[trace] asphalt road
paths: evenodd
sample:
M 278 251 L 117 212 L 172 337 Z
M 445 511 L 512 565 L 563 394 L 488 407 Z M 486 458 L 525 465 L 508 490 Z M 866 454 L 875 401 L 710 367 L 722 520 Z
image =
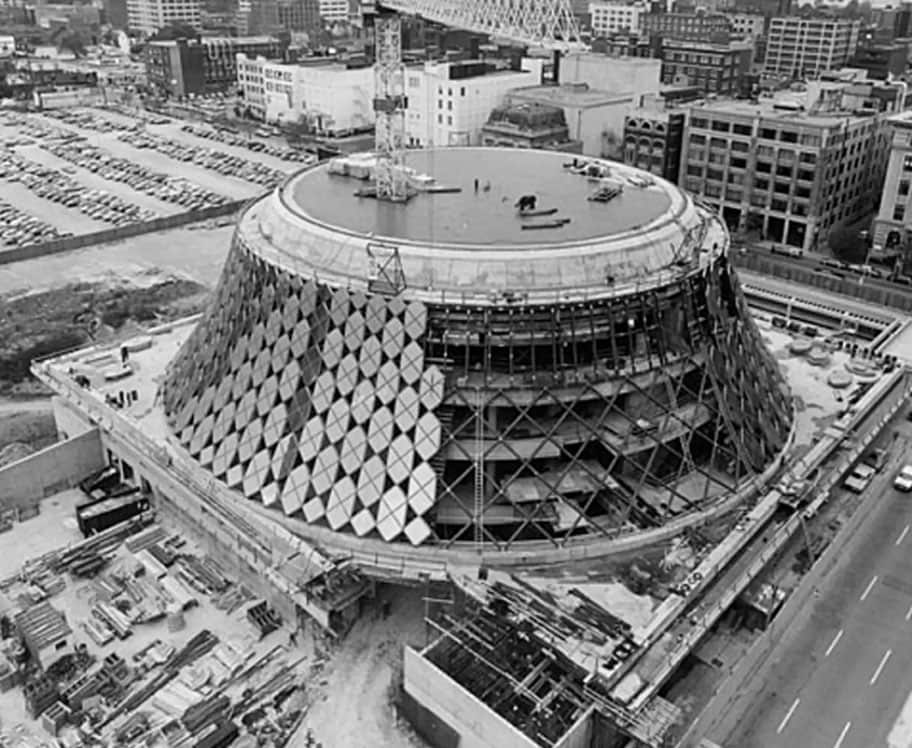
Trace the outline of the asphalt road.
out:
M 852 564 L 824 579 L 813 602 L 814 610 L 807 624 L 798 630 L 790 630 L 778 638 L 773 668 L 735 732 L 722 740 L 721 745 L 742 748 L 880 748 L 888 745 L 887 739 L 912 687 L 912 495 L 899 493 L 890 484 L 898 466 L 895 457 L 868 489 L 881 495 L 872 508 L 874 515 L 851 541 Z M 901 459 L 910 442 L 908 424 L 903 424 L 904 435 L 892 451 Z M 911 735 L 903 745 L 912 745 Z

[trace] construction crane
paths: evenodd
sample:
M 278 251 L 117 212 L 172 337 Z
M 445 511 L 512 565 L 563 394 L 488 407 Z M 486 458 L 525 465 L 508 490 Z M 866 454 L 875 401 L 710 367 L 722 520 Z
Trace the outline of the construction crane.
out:
M 404 169 L 406 92 L 404 65 L 402 59 L 401 15 L 412 15 L 451 27 L 502 38 L 524 45 L 550 50 L 556 54 L 585 49 L 569 0 L 365 0 L 362 9 L 366 26 L 373 26 L 375 49 L 375 97 L 374 101 L 377 162 L 373 173 L 376 199 L 395 202 L 405 202 L 409 196 L 407 175 Z

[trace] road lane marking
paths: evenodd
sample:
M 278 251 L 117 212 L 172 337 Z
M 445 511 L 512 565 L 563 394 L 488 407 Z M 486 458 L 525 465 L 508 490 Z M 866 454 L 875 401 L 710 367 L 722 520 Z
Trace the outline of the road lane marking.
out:
M 851 722 L 847 722 L 844 727 L 837 740 L 833 747 L 834 748 L 840 748 L 851 726 Z
M 829 656 L 841 638 L 843 634 L 843 630 L 841 628 L 838 633 L 837 633 L 827 649 L 824 656 Z
M 864 601 L 877 581 L 878 577 L 876 574 L 871 580 L 866 588 L 860 597 L 860 601 Z
M 885 653 L 873 675 L 868 685 L 874 685 L 891 655 L 893 651 L 888 649 Z
M 781 733 L 786 726 L 800 702 L 800 698 L 796 698 L 792 705 L 780 723 L 777 730 L 777 734 Z
M 912 606 L 910 606 L 905 616 L 905 620 L 908 621 L 912 618 Z
M 895 546 L 901 544 L 904 539 L 909 531 L 910 526 L 907 524 L 895 542 Z

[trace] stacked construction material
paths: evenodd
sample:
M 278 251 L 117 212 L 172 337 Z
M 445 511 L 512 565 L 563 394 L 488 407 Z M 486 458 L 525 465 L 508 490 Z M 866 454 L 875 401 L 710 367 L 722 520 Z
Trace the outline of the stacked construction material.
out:
M 194 589 L 204 594 L 209 595 L 224 592 L 232 583 L 222 571 L 220 567 L 209 556 L 202 559 L 193 556 L 182 556 L 177 565 L 177 577 L 187 583 Z
M 41 725 L 51 736 L 57 737 L 61 728 L 69 722 L 71 711 L 68 707 L 58 700 L 45 710 L 41 716 Z
M 124 543 L 127 549 L 132 553 L 136 553 L 158 543 L 167 539 L 167 533 L 160 525 L 154 524 L 128 538 Z
M 36 719 L 54 703 L 58 700 L 59 693 L 57 683 L 43 673 L 41 676 L 26 683 L 24 690 L 26 709 L 32 719 Z
M 262 601 L 250 607 L 247 611 L 247 618 L 256 628 L 259 633 L 260 639 L 264 638 L 270 633 L 278 629 L 281 625 L 281 618 L 275 611 L 271 609 L 266 601 Z
M 99 602 L 92 607 L 92 614 L 110 628 L 116 635 L 120 639 L 127 639 L 131 634 L 131 620 L 113 605 L 109 603 Z

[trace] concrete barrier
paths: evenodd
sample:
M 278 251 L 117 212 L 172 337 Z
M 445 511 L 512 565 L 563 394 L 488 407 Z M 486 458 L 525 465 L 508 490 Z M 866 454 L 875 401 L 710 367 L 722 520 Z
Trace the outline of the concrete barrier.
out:
M 40 244 L 30 245 L 0 252 L 0 265 L 8 264 L 50 255 L 63 253 L 90 246 L 107 243 L 174 228 L 215 218 L 225 217 L 235 213 L 247 204 L 248 200 L 240 200 L 204 209 L 190 211 L 179 214 L 86 234 L 63 238 Z
M 873 285 L 869 282 L 859 282 L 860 276 L 850 276 L 843 278 L 816 272 L 813 266 L 794 263 L 783 263 L 764 253 L 749 251 L 743 254 L 736 252 L 731 253 L 732 262 L 738 268 L 776 277 L 834 293 L 852 297 L 868 302 L 905 311 L 912 311 L 912 289 L 897 285 L 893 288 L 888 288 L 881 285 Z
M 22 459 L 0 468 L 0 510 L 21 510 L 33 506 L 46 496 L 75 485 L 83 478 L 104 465 L 104 457 L 101 440 L 97 429 L 79 434 Z

